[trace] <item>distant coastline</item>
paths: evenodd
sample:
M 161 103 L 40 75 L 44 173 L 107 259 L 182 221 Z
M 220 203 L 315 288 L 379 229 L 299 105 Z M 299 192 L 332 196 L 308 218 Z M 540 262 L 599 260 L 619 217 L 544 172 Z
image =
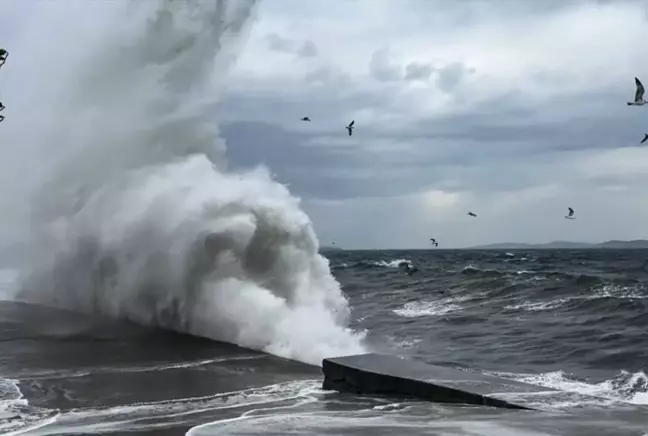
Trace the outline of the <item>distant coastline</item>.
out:
M 599 243 L 589 243 L 565 241 L 554 241 L 542 244 L 514 243 L 498 243 L 467 247 L 462 249 L 469 250 L 479 249 L 486 250 L 503 250 L 507 249 L 511 250 L 518 249 L 648 249 L 648 240 L 633 240 L 629 241 L 615 240 L 612 240 Z
M 343 251 L 343 249 L 339 247 L 325 246 L 320 246 L 319 250 L 320 252 L 329 251 Z
M 528 250 L 575 249 L 648 249 L 648 240 L 611 240 L 599 243 L 591 243 L 567 241 L 554 241 L 547 243 L 537 244 L 513 242 L 507 242 L 473 246 L 458 248 L 449 248 L 439 247 L 434 250 L 450 249 L 451 250 Z M 429 248 L 421 248 L 411 249 L 404 248 L 396 249 L 392 248 L 372 249 L 349 249 L 333 246 L 320 246 L 319 252 L 324 253 L 348 251 L 376 251 L 429 250 Z

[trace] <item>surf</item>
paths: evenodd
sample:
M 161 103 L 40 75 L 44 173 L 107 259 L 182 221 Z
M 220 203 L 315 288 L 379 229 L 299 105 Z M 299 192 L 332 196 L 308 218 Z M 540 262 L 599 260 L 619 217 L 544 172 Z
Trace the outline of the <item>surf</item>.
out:
M 84 312 L 103 314 L 219 340 L 318 365 L 324 357 L 364 352 L 363 335 L 348 328 L 349 306 L 338 282 L 331 274 L 327 259 L 319 254 L 319 243 L 312 224 L 295 197 L 262 166 L 244 171 L 228 171 L 225 142 L 218 136 L 218 107 L 229 74 L 257 12 L 258 1 L 109 2 L 100 6 L 84 5 L 85 13 L 100 16 L 89 38 L 68 38 L 78 45 L 60 53 L 57 85 L 39 100 L 39 116 L 47 116 L 38 133 L 13 130 L 8 146 L 38 153 L 46 149 L 49 157 L 26 185 L 33 187 L 28 194 L 29 220 L 22 235 L 27 254 L 19 272 L 19 289 L 14 299 Z M 52 34 L 47 44 L 60 44 Z

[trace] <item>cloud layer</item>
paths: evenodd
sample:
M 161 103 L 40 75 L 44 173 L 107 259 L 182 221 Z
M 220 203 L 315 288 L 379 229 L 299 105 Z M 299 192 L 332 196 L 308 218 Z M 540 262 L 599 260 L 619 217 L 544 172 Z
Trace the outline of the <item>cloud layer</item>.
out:
M 644 1 L 616 0 L 461 1 L 435 0 L 275 0 L 262 2 L 253 30 L 231 75 L 220 118 L 232 167 L 248 167 L 264 163 L 299 197 L 314 222 L 322 243 L 354 248 L 426 247 L 430 236 L 438 239 L 442 247 L 461 247 L 499 241 L 542 242 L 561 239 L 588 241 L 648 238 L 648 148 L 638 144 L 648 130 L 648 107 L 626 107 L 634 92 L 635 75 L 648 84 L 648 58 L 641 53 L 641 43 L 648 40 L 648 8 Z M 65 11 L 42 2 L 14 0 L 4 5 L 0 21 L 0 46 L 10 47 L 12 70 L 0 71 L 0 100 L 7 104 L 6 117 L 25 112 L 37 120 L 41 93 L 56 91 L 56 81 L 42 77 L 62 77 L 66 69 L 41 40 L 56 33 L 56 42 L 65 43 L 67 32 L 61 22 L 80 27 L 69 35 L 91 34 L 102 18 L 95 11 L 82 21 L 63 17 L 74 8 L 80 17 L 90 5 L 71 0 Z M 36 171 L 40 162 L 26 161 L 26 151 L 5 149 L 1 199 L 4 204 L 27 188 L 14 183 L 23 171 Z M 8 235 L 13 224 L 27 219 L 6 206 L 2 224 Z M 51 58 L 51 72 L 29 69 L 41 57 Z M 8 123 L 2 123 L 0 141 L 10 141 L 15 134 Z M 571 222 L 563 218 L 568 206 L 575 208 L 578 219 Z M 357 125 L 351 138 L 344 127 L 352 118 Z M 39 120 L 30 135 L 37 139 Z M 470 210 L 478 214 L 477 220 L 465 215 Z M 313 120 L 309 123 L 299 121 L 305 115 Z
M 425 247 L 429 237 L 437 237 L 445 247 L 461 247 L 498 241 L 542 242 L 561 239 L 594 241 L 648 237 L 648 149 L 638 145 L 648 127 L 646 107 L 627 107 L 625 102 L 633 98 L 635 75 L 648 82 L 648 58 L 637 54 L 637 42 L 648 40 L 648 8 L 641 1 L 507 1 L 361 0 L 340 2 L 345 6 L 332 8 L 327 0 L 302 1 L 282 0 L 263 4 L 256 25 L 233 75 L 228 99 L 222 109 L 231 162 L 237 167 L 265 163 L 300 198 L 314 221 L 322 242 L 357 248 Z M 563 218 L 569 205 L 576 209 L 578 220 L 569 222 Z M 353 137 L 348 137 L 344 127 L 352 118 L 357 122 Z M 307 43 L 312 49 L 307 57 L 301 52 Z M 470 209 L 478 214 L 477 220 L 465 215 Z M 307 114 L 312 123 L 298 121 Z

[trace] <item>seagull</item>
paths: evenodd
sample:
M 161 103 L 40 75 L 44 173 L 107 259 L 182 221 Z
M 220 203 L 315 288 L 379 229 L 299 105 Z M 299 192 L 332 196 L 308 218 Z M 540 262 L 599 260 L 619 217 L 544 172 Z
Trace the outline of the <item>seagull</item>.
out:
M 309 117 L 304 117 L 300 119 L 302 120 L 300 121 L 306 121 L 310 122 L 311 121 Z
M 352 122 L 345 128 L 348 130 L 349 136 L 352 136 L 352 131 L 354 127 L 354 120 L 350 121 Z
M 473 217 L 477 217 L 477 215 L 472 212 L 469 212 L 466 214 Z
M 640 142 L 641 144 L 647 141 L 648 139 L 648 134 L 645 134 L 645 135 L 642 141 Z
M 635 95 L 634 102 L 627 102 L 628 107 L 629 106 L 641 106 L 647 103 L 643 98 L 644 94 L 644 87 L 640 80 L 636 77 L 635 76 L 636 91 Z
M 567 219 L 576 219 L 572 216 L 574 215 L 574 210 L 570 207 L 568 207 L 569 212 L 567 216 L 564 217 Z

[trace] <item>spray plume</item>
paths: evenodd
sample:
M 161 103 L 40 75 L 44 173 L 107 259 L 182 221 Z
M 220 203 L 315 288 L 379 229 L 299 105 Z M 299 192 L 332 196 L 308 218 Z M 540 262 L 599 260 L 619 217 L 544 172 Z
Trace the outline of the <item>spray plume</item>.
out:
M 57 150 L 45 166 L 32 197 L 29 228 L 29 261 L 23 266 L 20 300 L 109 315 L 222 340 L 319 365 L 323 357 L 363 352 L 362 337 L 346 327 L 349 311 L 346 300 L 329 269 L 328 260 L 318 254 L 318 242 L 309 219 L 299 206 L 299 202 L 261 166 L 246 172 L 227 172 L 225 144 L 219 139 L 216 121 L 218 97 L 229 69 L 244 40 L 256 8 L 256 1 L 184 1 L 104 2 L 103 21 L 83 43 L 83 48 L 63 55 L 66 76 L 47 97 L 58 104 L 41 103 L 40 109 L 51 107 L 50 121 L 39 136 L 48 148 Z

